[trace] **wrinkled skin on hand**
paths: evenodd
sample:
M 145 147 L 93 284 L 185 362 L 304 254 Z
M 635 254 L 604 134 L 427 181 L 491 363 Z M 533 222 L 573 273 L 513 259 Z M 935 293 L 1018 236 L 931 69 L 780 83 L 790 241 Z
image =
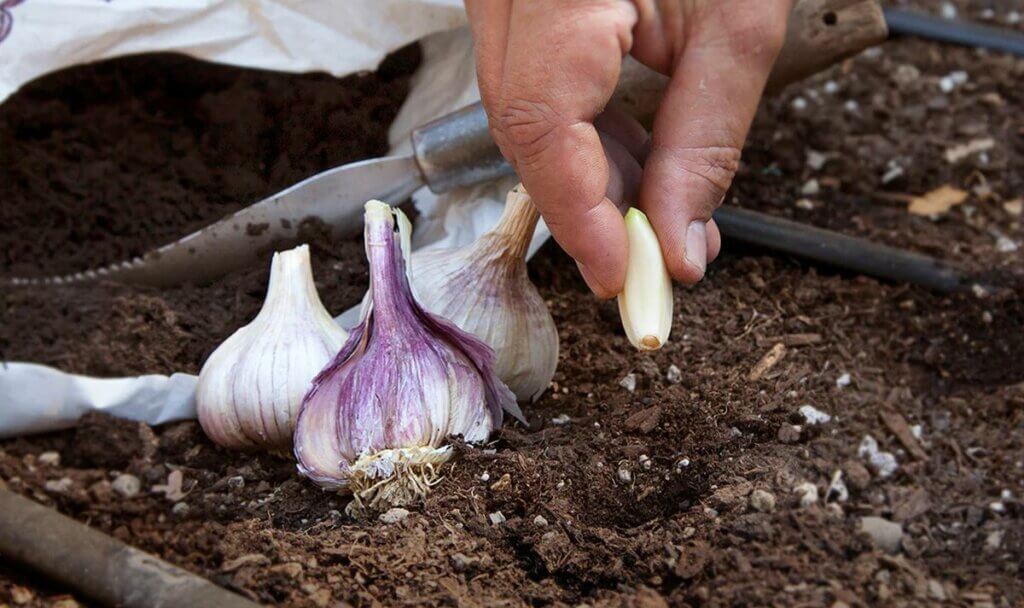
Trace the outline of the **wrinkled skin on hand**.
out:
M 721 203 L 738 167 L 741 149 L 773 63 L 783 43 L 791 0 L 465 0 L 474 36 L 480 92 L 496 142 L 517 171 L 559 244 L 575 259 L 590 288 L 600 297 L 612 297 L 622 289 L 629 250 L 620 210 L 623 202 L 638 206 L 648 215 L 659 238 L 672 277 L 689 285 L 702 279 L 706 266 L 720 251 L 720 235 L 710 215 Z M 623 58 L 627 53 L 671 78 L 650 134 L 626 114 L 606 107 L 618 80 Z

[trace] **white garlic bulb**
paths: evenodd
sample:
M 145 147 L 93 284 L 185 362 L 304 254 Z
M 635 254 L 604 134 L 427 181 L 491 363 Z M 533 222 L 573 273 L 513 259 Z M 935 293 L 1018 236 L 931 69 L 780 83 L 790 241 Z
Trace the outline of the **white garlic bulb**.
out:
M 250 323 L 236 331 L 211 354 L 200 372 L 196 396 L 199 421 L 204 431 L 215 443 L 228 448 L 241 449 L 261 447 L 286 449 L 291 446 L 294 426 L 302 400 L 316 376 L 340 350 L 348 335 L 335 323 L 320 301 L 313 279 L 308 246 L 302 245 L 294 249 L 274 254 L 266 298 L 260 312 Z
M 423 250 L 412 255 L 413 283 L 418 300 L 427 310 L 447 319 L 482 340 L 498 355 L 495 368 L 499 378 L 509 387 L 520 401 L 535 401 L 549 385 L 556 369 L 558 356 L 558 335 L 553 319 L 544 301 L 528 276 L 525 259 L 539 216 L 525 190 L 519 185 L 508 194 L 504 211 L 496 227 L 468 246 L 455 249 Z
M 629 248 L 629 257 L 623 292 L 617 297 L 622 324 L 629 340 L 636 348 L 643 351 L 656 350 L 662 347 L 668 339 L 671 329 L 674 305 L 672 285 L 657 237 L 646 215 L 636 208 L 630 208 L 625 217 Z

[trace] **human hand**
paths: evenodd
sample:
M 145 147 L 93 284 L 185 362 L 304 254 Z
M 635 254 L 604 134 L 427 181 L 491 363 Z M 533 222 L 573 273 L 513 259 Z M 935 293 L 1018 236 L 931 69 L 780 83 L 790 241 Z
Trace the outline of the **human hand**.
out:
M 496 143 L 517 171 L 557 242 L 575 259 L 587 284 L 599 297 L 612 297 L 622 290 L 628 254 L 627 238 L 618 203 L 637 204 L 648 215 L 658 236 L 669 271 L 674 278 L 690 285 L 702 279 L 706 266 L 720 251 L 720 235 L 710 215 L 721 203 L 737 169 L 743 143 L 773 63 L 783 43 L 791 0 L 464 0 L 474 36 L 480 93 Z M 602 114 L 617 84 L 623 57 L 627 54 L 672 78 L 655 118 L 651 139 L 640 125 L 627 116 L 611 110 Z

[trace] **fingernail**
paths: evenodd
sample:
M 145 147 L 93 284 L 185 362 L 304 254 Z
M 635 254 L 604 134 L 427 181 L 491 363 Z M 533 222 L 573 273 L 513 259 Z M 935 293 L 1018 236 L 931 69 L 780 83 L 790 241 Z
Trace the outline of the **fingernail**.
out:
M 604 299 L 609 298 L 615 295 L 605 288 L 603 284 L 596 279 L 592 271 L 587 266 L 582 263 L 577 261 L 576 263 L 580 273 L 590 290 L 598 297 Z
M 687 262 L 696 269 L 703 275 L 706 269 L 707 247 L 706 222 L 701 220 L 695 220 L 690 223 L 686 233 L 685 255 Z

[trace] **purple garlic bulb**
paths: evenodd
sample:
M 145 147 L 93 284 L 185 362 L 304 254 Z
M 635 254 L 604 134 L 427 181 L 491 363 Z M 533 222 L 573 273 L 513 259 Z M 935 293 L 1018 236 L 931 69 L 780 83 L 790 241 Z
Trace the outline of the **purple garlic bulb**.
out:
M 438 466 L 450 458 L 452 450 L 444 443 L 449 436 L 460 435 L 467 442 L 482 442 L 501 425 L 504 410 L 522 420 L 514 395 L 497 377 L 494 370 L 495 353 L 486 344 L 447 321 L 424 310 L 412 294 L 406 262 L 408 258 L 411 227 L 404 214 L 377 200 L 365 204 L 365 246 L 370 268 L 370 291 L 360 321 L 339 353 L 315 379 L 303 401 L 296 424 L 294 447 L 300 472 L 323 487 L 352 491 L 354 499 L 349 511 L 384 508 L 407 503 L 422 497 L 438 478 Z

